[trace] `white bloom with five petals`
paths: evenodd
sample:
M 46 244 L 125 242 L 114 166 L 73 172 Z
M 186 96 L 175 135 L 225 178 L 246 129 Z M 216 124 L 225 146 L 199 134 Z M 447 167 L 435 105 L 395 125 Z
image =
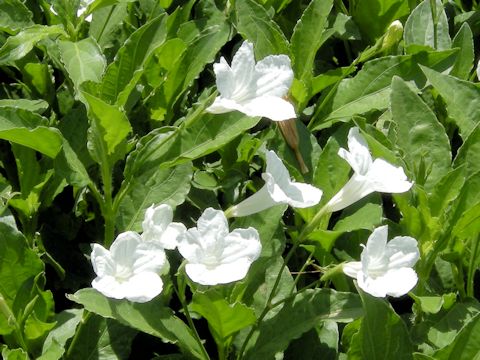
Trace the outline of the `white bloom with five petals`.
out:
M 262 248 L 257 230 L 251 227 L 244 229 L 236 229 L 229 233 L 227 218 L 222 211 L 207 208 L 198 220 L 197 227 L 188 229 L 179 243 L 178 250 L 187 262 L 185 270 L 191 280 L 202 285 L 212 285 L 228 283 L 243 279 L 247 273 L 250 266 L 259 256 Z
M 322 195 L 322 191 L 311 185 L 292 181 L 290 177 L 289 172 L 275 152 L 270 150 L 266 152 L 266 170 L 262 177 L 266 183 L 261 189 L 251 196 L 240 203 L 227 210 L 228 216 L 232 216 L 239 217 L 253 214 L 279 204 L 287 204 L 293 207 L 300 208 L 304 208 L 313 206 L 319 203 Z
M 373 192 L 396 193 L 402 193 L 408 191 L 413 184 L 409 182 L 402 167 L 396 167 L 382 159 L 378 159 L 372 160 L 367 143 L 357 127 L 350 129 L 348 136 L 348 143 L 349 151 L 341 148 L 337 154 L 348 162 L 354 171 L 353 176 L 337 194 L 333 196 L 326 206 L 332 212 L 343 209 Z
M 173 216 L 173 210 L 168 204 L 162 204 L 155 207 L 154 205 L 150 206 L 145 213 L 144 221 L 142 222 L 143 232 L 141 236 L 144 241 L 151 242 L 165 249 L 175 249 L 178 243 L 178 238 L 186 231 L 186 227 L 181 223 L 172 222 Z
M 134 302 L 145 302 L 149 301 L 160 293 L 163 288 L 163 282 L 159 275 L 168 270 L 168 263 L 164 251 L 156 246 L 145 242 L 141 239 L 140 235 L 131 231 L 120 233 L 112 244 L 109 251 L 99 244 L 93 244 L 91 256 L 91 261 L 95 272 L 97 276 L 92 283 L 93 287 L 107 297 L 118 299 L 127 299 Z
M 217 87 L 220 94 L 210 107 L 206 109 L 208 112 L 218 114 L 237 110 L 249 116 L 263 116 L 275 121 L 285 120 L 297 117 L 292 104 L 284 99 L 288 92 L 293 80 L 293 73 L 289 57 L 285 55 L 271 55 L 256 63 L 254 58 L 253 45 L 245 40 L 234 56 L 230 67 L 223 57 L 214 65 Z
M 416 284 L 418 280 L 416 272 L 412 268 L 420 257 L 416 239 L 406 236 L 397 236 L 387 243 L 388 227 L 384 226 L 375 229 L 368 239 L 367 243 L 362 252 L 360 262 L 350 262 L 343 265 L 343 272 L 347 275 L 356 279 L 359 287 L 366 292 L 376 297 L 384 297 L 387 295 L 399 297 L 409 292 Z

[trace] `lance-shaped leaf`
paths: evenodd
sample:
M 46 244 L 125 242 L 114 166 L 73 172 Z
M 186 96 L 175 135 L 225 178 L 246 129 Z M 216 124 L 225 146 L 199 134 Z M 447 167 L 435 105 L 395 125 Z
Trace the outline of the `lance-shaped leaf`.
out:
M 96 41 L 91 38 L 87 38 L 77 42 L 65 41 L 59 41 L 58 43 L 62 60 L 70 78 L 74 84 L 77 97 L 79 94 L 79 88 L 80 84 L 86 81 L 100 82 L 102 76 L 106 65 L 106 61 Z
M 451 158 L 449 139 L 443 127 L 437 119 L 435 115 L 430 109 L 408 86 L 401 78 L 394 77 L 392 83 L 391 106 L 392 118 L 396 125 L 396 145 L 403 151 L 403 155 L 412 173 L 416 173 L 419 168 L 422 161 L 431 165 L 431 170 L 427 177 L 424 185 L 427 190 L 430 190 L 450 168 Z M 417 183 L 421 179 L 417 179 Z
M 28 28 L 27 28 L 15 35 L 8 38 L 0 49 L 0 65 L 12 63 L 14 61 L 20 59 L 33 49 L 34 46 L 40 41 L 51 36 L 66 35 L 62 27 L 58 25 L 48 26 L 34 25 Z
M 121 106 L 125 105 L 132 90 L 141 76 L 145 65 L 149 60 L 152 55 L 163 43 L 166 37 L 166 15 L 163 14 L 148 22 L 133 33 L 118 52 L 114 62 L 109 65 L 103 80 L 101 88 L 102 99 L 110 103 L 116 103 Z
M 12 33 L 23 29 L 29 26 L 33 25 L 32 18 L 33 15 L 23 2 L 19 0 L 3 0 L 0 4 L 0 30 Z

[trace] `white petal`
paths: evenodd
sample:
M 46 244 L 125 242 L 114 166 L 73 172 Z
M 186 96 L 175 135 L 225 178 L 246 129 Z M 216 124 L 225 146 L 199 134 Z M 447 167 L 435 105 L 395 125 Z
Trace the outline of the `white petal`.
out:
M 265 117 L 275 121 L 281 121 L 296 118 L 295 110 L 292 104 L 283 98 L 270 95 L 265 95 L 249 99 L 240 102 L 242 107 L 238 109 L 240 111 L 251 117 L 258 116 Z
M 246 229 L 235 229 L 229 234 L 227 236 L 225 240 L 225 247 L 222 253 L 222 263 L 232 263 L 243 258 L 247 259 L 251 263 L 257 259 L 260 255 L 262 247 L 259 234 L 255 228 L 250 227 Z
M 176 248 L 178 244 L 180 236 L 186 232 L 186 228 L 184 224 L 173 222 L 175 223 L 170 223 L 166 229 L 161 236 L 159 242 L 162 247 L 166 249 L 170 249 L 171 250 Z
M 322 191 L 314 186 L 307 184 L 294 182 L 290 184 L 288 188 L 284 189 L 285 193 L 288 197 L 287 202 L 290 206 L 300 208 L 304 208 L 313 206 L 319 203 L 321 199 L 322 195 Z
M 122 299 L 126 296 L 121 285 L 113 276 L 106 276 L 104 277 L 99 277 L 95 278 L 92 282 L 92 287 L 94 288 L 107 297 L 117 299 Z
M 269 173 L 263 173 L 262 176 L 266 183 L 264 187 L 267 190 L 270 197 L 275 204 L 287 203 L 289 197 L 285 193 L 284 189 L 287 189 L 290 185 L 290 183 L 282 184 L 276 182 L 274 177 Z
M 131 255 L 133 261 L 132 270 L 133 274 L 139 274 L 143 272 L 149 272 L 162 273 L 167 264 L 166 256 L 164 250 L 160 247 L 153 243 L 141 243 L 135 250 Z
M 196 262 L 201 262 L 203 249 L 202 246 L 202 235 L 197 228 L 190 228 L 180 237 L 178 245 L 178 249 L 181 255 L 189 262 L 198 263 Z
M 197 228 L 199 232 L 203 235 L 218 237 L 225 237 L 228 233 L 228 222 L 222 210 L 216 210 L 210 207 L 204 210 L 197 222 Z
M 231 68 L 234 76 L 234 90 L 230 97 L 236 101 L 241 102 L 247 99 L 255 96 L 255 91 L 256 87 L 255 82 L 256 78 L 255 67 L 255 61 L 253 49 L 253 45 L 245 40 L 232 59 L 232 64 Z
M 416 272 L 411 268 L 403 268 L 399 269 L 395 269 L 394 271 L 390 271 L 385 275 L 387 286 L 387 295 L 398 297 L 402 296 L 406 294 L 417 284 L 418 278 Z
M 374 191 L 390 193 L 402 193 L 408 191 L 413 184 L 407 180 L 407 178 L 402 167 L 396 167 L 382 159 L 376 159 L 373 163 L 367 176 L 375 189 Z
M 160 294 L 163 289 L 163 282 L 158 274 L 151 272 L 144 272 L 133 276 L 127 281 L 122 284 L 125 299 L 135 302 L 141 302 L 141 303 L 149 301 L 159 294 Z
M 386 247 L 386 254 L 389 259 L 389 268 L 413 267 L 420 257 L 418 246 L 416 239 L 406 236 L 398 236 L 389 241 Z
M 215 267 L 207 266 L 203 264 L 187 264 L 185 268 L 187 274 L 191 280 L 202 285 L 209 285 L 226 284 L 243 279 L 246 275 L 251 264 L 247 259 L 243 258 L 232 263 L 222 264 Z
M 388 233 L 388 226 L 384 225 L 386 226 L 381 226 L 376 228 L 371 234 L 368 239 L 366 246 L 362 254 L 362 257 L 380 258 L 384 256 L 386 248 Z
M 143 232 L 150 233 L 154 233 L 163 232 L 171 222 L 173 218 L 173 210 L 169 205 L 165 204 L 160 205 L 155 207 L 153 205 L 147 209 L 145 213 L 144 220 L 142 223 Z
M 113 275 L 115 272 L 115 265 L 113 260 L 109 251 L 102 246 L 98 244 L 93 244 L 92 249 L 91 257 L 91 261 L 94 271 L 98 275 L 96 276 L 102 277 L 108 275 Z
M 364 291 L 375 297 L 385 297 L 387 294 L 388 279 L 384 277 L 380 277 L 374 278 L 366 276 L 361 270 L 357 275 L 357 282 L 359 287 Z
M 327 204 L 328 208 L 332 212 L 341 210 L 361 199 L 367 195 L 375 191 L 371 183 L 364 176 L 354 173 L 350 179 L 339 192 L 332 197 Z
M 220 114 L 229 112 L 237 110 L 242 112 L 243 108 L 243 107 L 233 100 L 228 99 L 221 97 L 217 97 L 214 101 L 212 105 L 211 105 L 207 108 L 206 109 L 207 112 L 215 114 Z
M 356 279 L 358 274 L 362 269 L 362 266 L 361 262 L 348 262 L 343 265 L 342 269 L 345 274 L 351 277 Z
M 216 83 L 218 90 L 222 97 L 228 98 L 232 96 L 234 92 L 235 82 L 234 75 L 232 70 L 226 61 L 222 56 L 220 62 L 213 65 L 214 71 L 216 78 Z
M 133 259 L 132 254 L 134 254 L 138 246 L 142 241 L 140 235 L 132 231 L 128 231 L 118 235 L 114 242 L 112 244 L 110 248 L 111 255 L 113 260 L 117 263 L 125 265 L 133 265 Z
M 267 95 L 273 96 L 281 98 L 287 95 L 293 80 L 294 75 L 291 66 L 289 57 L 285 55 L 271 55 L 258 62 L 255 68 L 257 74 L 256 85 L 257 86 L 256 93 L 256 97 L 261 97 Z
M 271 150 L 266 151 L 266 170 L 265 172 L 269 174 L 273 177 L 273 181 L 278 184 L 282 187 L 285 186 L 291 182 L 289 173 L 287 169 L 281 160 L 275 152 Z
M 349 149 L 348 153 L 344 148 L 339 150 L 338 154 L 347 161 L 355 172 L 361 175 L 365 175 L 368 171 L 372 163 L 372 160 L 368 146 L 364 138 L 360 133 L 358 127 L 354 127 L 349 130 L 348 139 L 348 145 Z
M 235 217 L 239 217 L 246 216 L 260 212 L 271 207 L 280 204 L 273 199 L 268 190 L 266 184 L 258 191 L 238 204 L 234 206 L 228 210 L 231 216 Z

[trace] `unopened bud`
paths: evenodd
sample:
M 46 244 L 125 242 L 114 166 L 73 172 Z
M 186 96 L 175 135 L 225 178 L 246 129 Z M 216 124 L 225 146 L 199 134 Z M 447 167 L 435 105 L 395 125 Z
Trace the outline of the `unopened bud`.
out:
M 309 170 L 304 161 L 299 148 L 299 138 L 297 129 L 296 124 L 296 118 L 287 120 L 281 121 L 277 121 L 277 125 L 278 124 L 283 136 L 287 143 L 294 152 L 302 173 L 305 174 L 309 172 Z
M 383 39 L 382 46 L 381 50 L 382 49 L 383 51 L 388 50 L 392 48 L 398 44 L 401 40 L 403 36 L 403 27 L 402 23 L 398 20 L 396 20 L 392 22 L 388 28 L 386 33 Z

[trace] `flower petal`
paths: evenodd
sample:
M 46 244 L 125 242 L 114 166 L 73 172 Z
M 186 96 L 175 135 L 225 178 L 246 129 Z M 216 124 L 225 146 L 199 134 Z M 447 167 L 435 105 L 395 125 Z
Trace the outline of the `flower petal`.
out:
M 251 264 L 247 259 L 243 258 L 234 262 L 225 264 L 220 264 L 215 267 L 208 266 L 203 264 L 187 264 L 185 267 L 185 271 L 191 280 L 202 285 L 209 285 L 226 284 L 243 279 L 246 275 Z
M 360 262 L 348 262 L 343 265 L 342 269 L 345 274 L 351 277 L 356 279 L 358 274 L 362 269 L 362 263 Z
M 238 110 L 249 116 L 259 116 L 268 118 L 274 121 L 281 121 L 296 118 L 295 110 L 292 104 L 282 98 L 270 95 L 262 95 L 264 96 L 257 97 L 243 101 L 240 108 Z
M 341 210 L 345 208 L 366 196 L 371 193 L 375 191 L 372 185 L 364 176 L 354 173 L 347 183 L 343 187 L 340 191 L 331 198 L 327 204 L 330 212 L 333 212 Z
M 266 169 L 265 173 L 270 174 L 273 179 L 273 181 L 283 187 L 291 183 L 291 181 L 289 173 L 282 161 L 274 151 L 270 150 L 266 152 Z
M 261 189 L 238 204 L 232 207 L 228 211 L 230 216 L 237 217 L 247 216 L 253 214 L 260 212 L 271 207 L 279 204 L 279 202 L 275 201 L 270 194 L 267 188 L 267 185 L 264 185 Z
M 257 74 L 256 85 L 256 97 L 261 97 L 266 95 L 278 97 L 283 97 L 287 95 L 293 80 L 294 75 L 291 67 L 291 63 L 289 57 L 285 55 L 271 55 L 258 62 L 255 68 Z
M 92 244 L 92 251 L 90 259 L 95 273 L 100 277 L 111 275 L 115 274 L 115 265 L 110 253 L 110 251 L 106 249 L 102 246 L 98 244 Z
M 219 63 L 214 63 L 213 67 L 216 78 L 216 83 L 218 90 L 222 97 L 228 98 L 232 96 L 234 92 L 235 82 L 234 74 L 232 70 L 226 61 L 222 56 Z
M 163 289 L 163 282 L 160 276 L 153 272 L 143 272 L 135 275 L 122 284 L 122 289 L 124 293 L 124 297 L 130 301 L 143 303 L 151 300 L 159 294 L 160 294 Z
M 132 231 L 128 231 L 126 232 L 120 233 L 112 244 L 110 248 L 111 255 L 113 260 L 117 263 L 121 264 L 125 266 L 132 266 L 134 261 L 132 255 L 134 254 L 138 245 L 142 242 L 141 238 L 139 234 Z
M 386 246 L 386 254 L 389 259 L 389 269 L 405 267 L 413 267 L 420 257 L 418 246 L 416 239 L 406 236 L 397 236 L 388 242 Z
M 139 244 L 139 245 L 131 255 L 133 261 L 132 270 L 133 274 L 139 274 L 143 272 L 149 272 L 162 273 L 167 264 L 166 256 L 164 250 L 160 247 L 153 243 L 144 243 Z
M 255 61 L 253 49 L 253 44 L 247 41 L 244 41 L 233 57 L 231 67 L 234 78 L 234 90 L 230 97 L 239 102 L 255 96 L 255 91 L 256 87 L 255 82 L 256 78 L 255 69 Z
M 202 239 L 202 235 L 197 228 L 190 228 L 180 237 L 178 245 L 178 249 L 181 255 L 189 262 L 195 263 L 200 262 L 202 257 L 202 245 L 201 243 Z
M 260 255 L 262 247 L 258 231 L 252 227 L 245 229 L 234 229 L 225 239 L 225 247 L 222 254 L 222 263 L 232 263 L 242 258 L 246 259 L 251 263 L 257 259 Z
M 110 298 L 119 299 L 123 299 L 125 296 L 123 288 L 119 282 L 112 276 L 106 276 L 100 277 L 95 278 L 92 282 L 92 287 L 94 288 L 105 296 Z
M 411 268 L 407 267 L 393 270 L 388 272 L 385 276 L 386 280 L 386 291 L 387 295 L 398 297 L 402 296 L 408 293 L 417 284 L 418 278 L 416 272 Z
M 408 191 L 413 184 L 407 180 L 407 177 L 402 167 L 396 167 L 382 159 L 376 159 L 373 163 L 367 176 L 375 191 L 390 193 L 402 193 Z
M 323 194 L 321 190 L 311 185 L 307 184 L 294 182 L 289 185 L 288 188 L 284 189 L 286 196 L 288 197 L 287 202 L 290 206 L 300 208 L 305 208 L 313 206 L 319 203 Z
M 202 236 L 210 236 L 216 238 L 221 237 L 225 237 L 228 233 L 228 222 L 222 210 L 216 210 L 210 207 L 205 209 L 200 217 L 197 222 L 197 228 Z
M 338 155 L 347 161 L 355 172 L 361 175 L 366 175 L 372 163 L 372 158 L 367 144 L 364 138 L 360 133 L 358 127 L 354 127 L 349 130 L 348 139 L 348 143 L 349 151 L 347 151 L 343 148 L 339 149 Z
M 166 249 L 172 250 L 176 248 L 178 244 L 181 235 L 186 232 L 186 228 L 184 224 L 180 223 L 172 222 L 168 226 L 162 234 L 159 242 L 162 247 Z

